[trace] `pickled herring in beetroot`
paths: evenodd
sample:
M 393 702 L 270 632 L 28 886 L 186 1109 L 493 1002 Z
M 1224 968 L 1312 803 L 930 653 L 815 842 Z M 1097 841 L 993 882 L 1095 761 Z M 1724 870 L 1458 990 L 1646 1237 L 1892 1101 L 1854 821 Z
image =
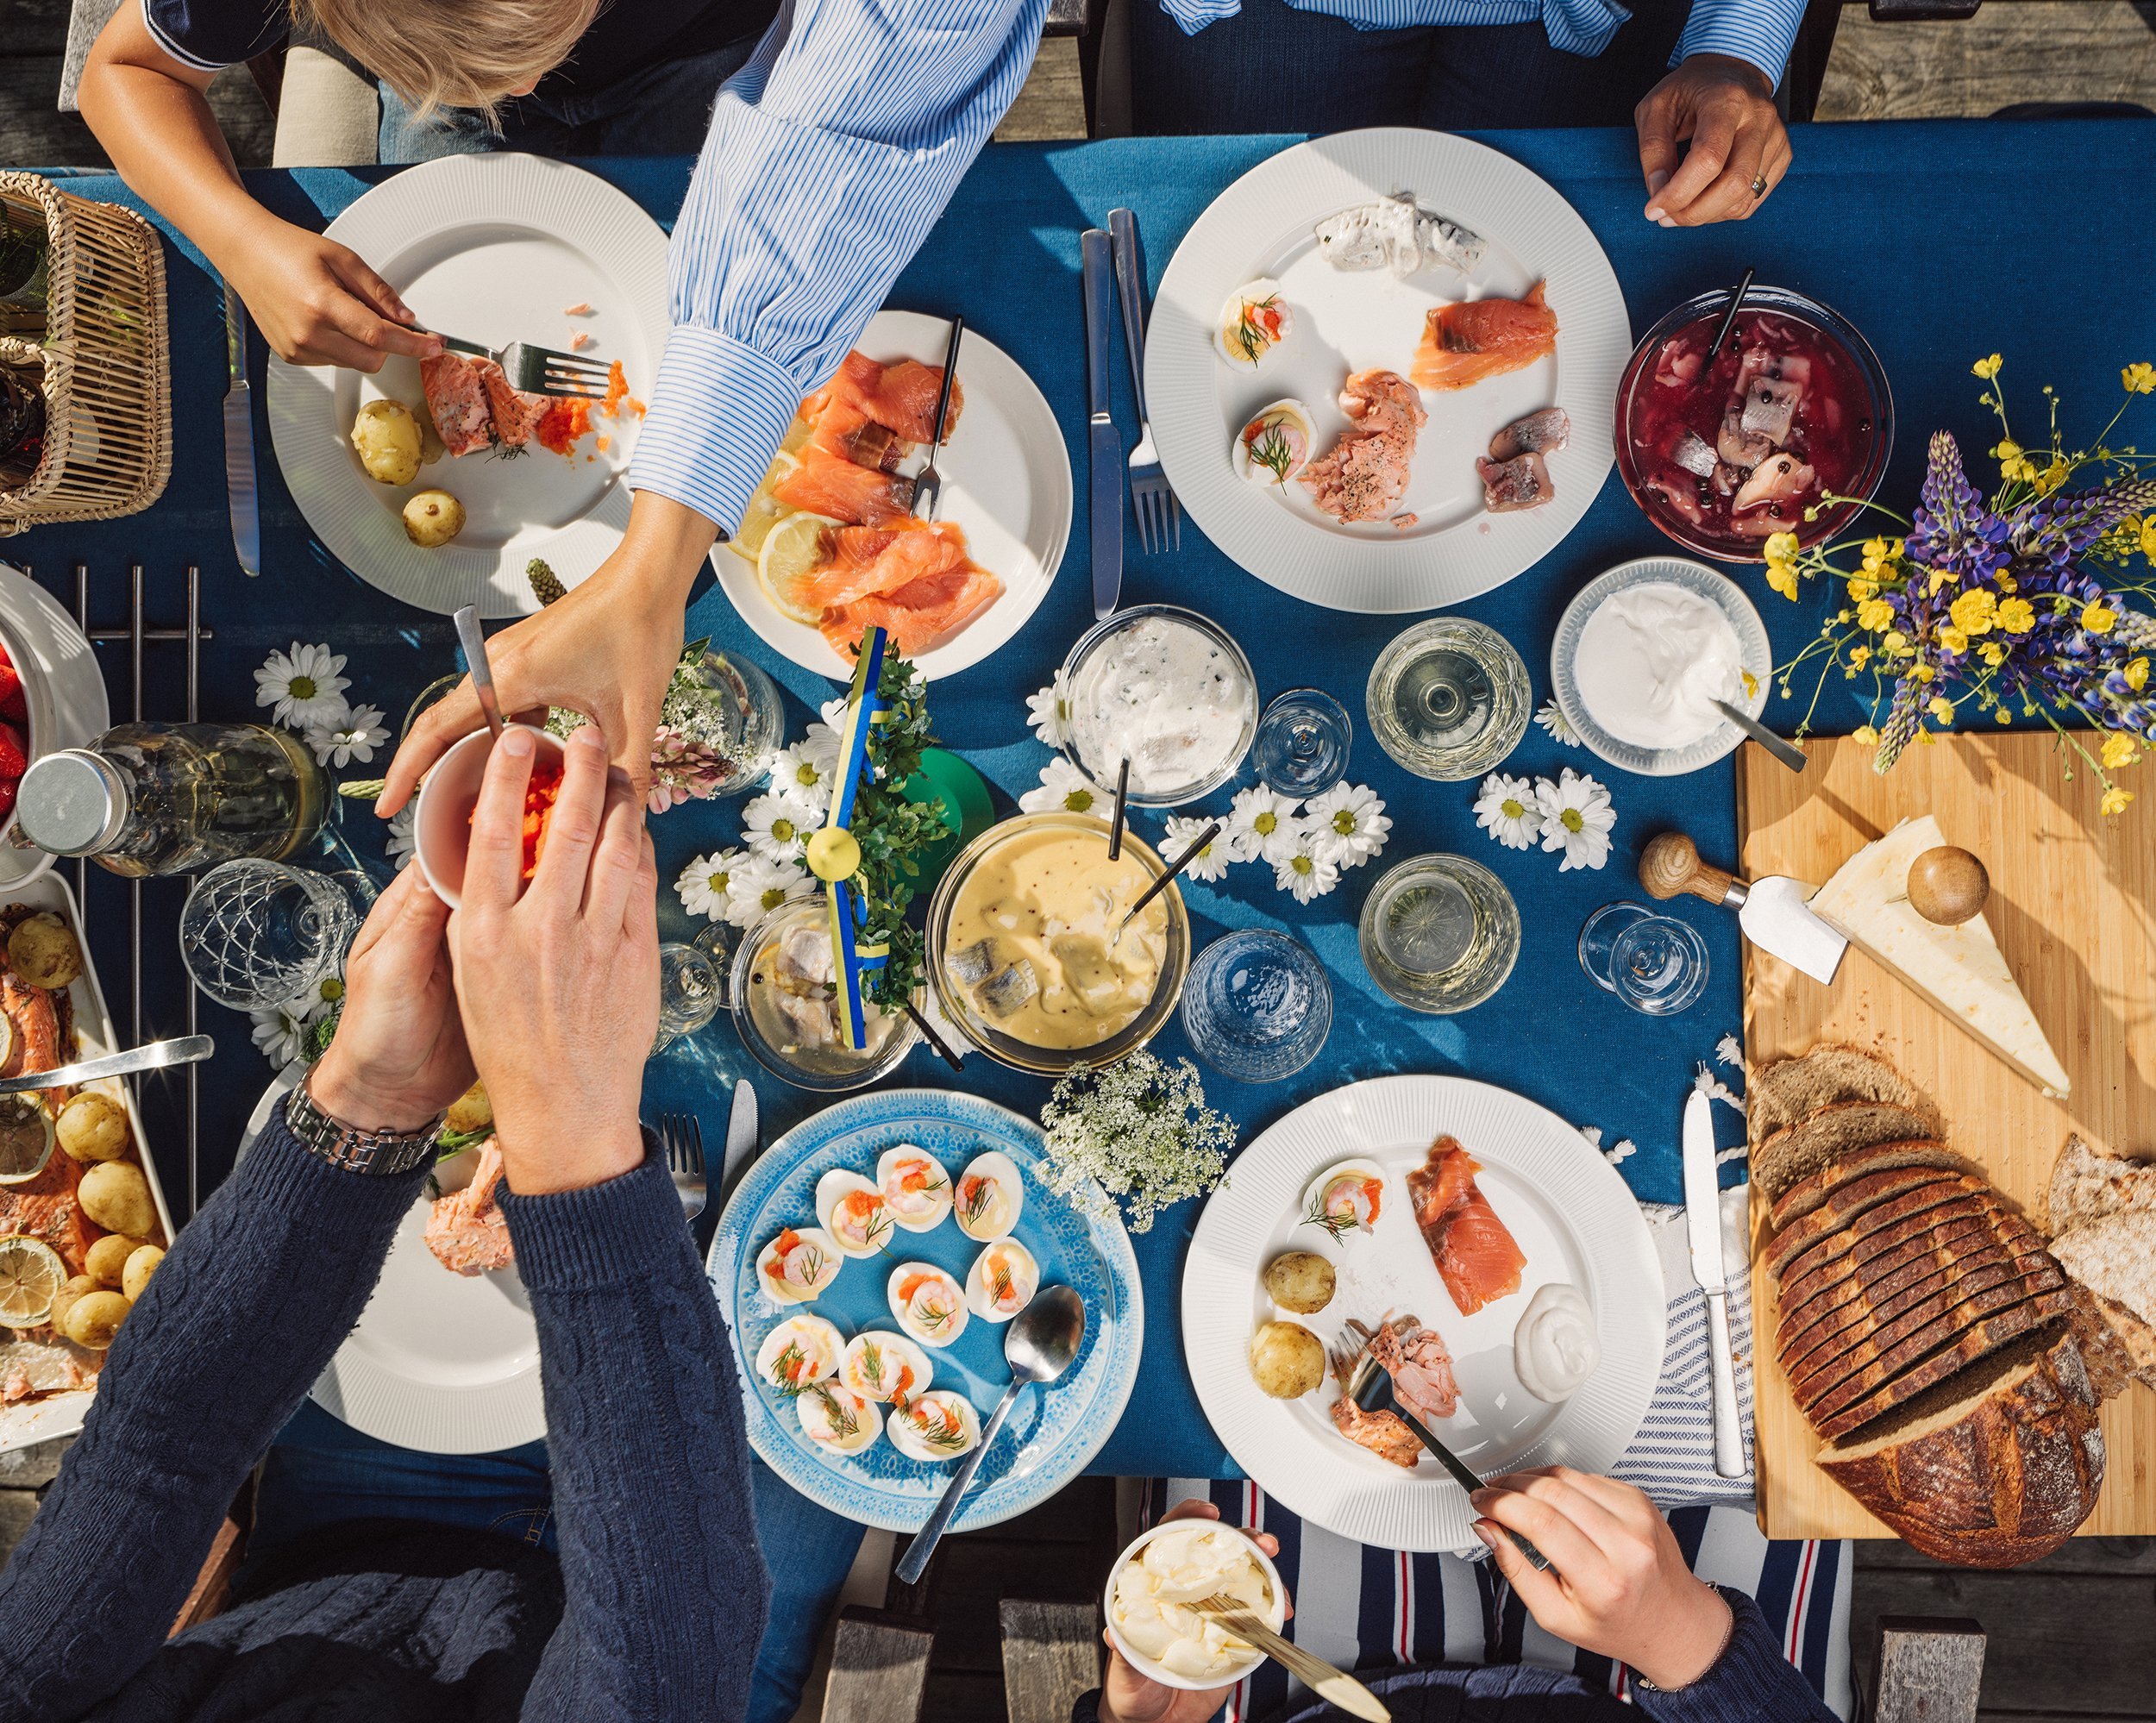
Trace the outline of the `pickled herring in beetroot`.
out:
M 1712 310 L 1665 339 L 1647 361 L 1653 368 L 1633 388 L 1626 431 L 1643 504 L 1695 537 L 1722 541 L 1739 556 L 1756 556 L 1764 538 L 1786 529 L 1808 541 L 1823 537 L 1835 523 L 1825 516 L 1808 527 L 1803 513 L 1827 492 L 1852 495 L 1863 476 L 1877 436 L 1869 389 L 1852 357 L 1834 337 L 1805 322 L 1770 310 L 1742 310 L 1711 367 L 1705 357 L 1720 315 Z

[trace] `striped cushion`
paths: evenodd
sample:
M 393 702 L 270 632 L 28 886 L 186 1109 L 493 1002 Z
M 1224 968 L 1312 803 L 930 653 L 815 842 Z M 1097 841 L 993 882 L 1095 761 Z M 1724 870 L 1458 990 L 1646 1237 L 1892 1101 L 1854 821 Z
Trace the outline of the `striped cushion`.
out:
M 1229 1524 L 1269 1532 L 1280 1541 L 1279 1567 L 1296 1605 L 1289 1637 L 1341 1667 L 1366 1670 L 1432 1663 L 1522 1663 L 1565 1670 L 1619 1697 L 1629 1697 L 1629 1670 L 1545 1632 L 1489 1563 L 1446 1554 L 1400 1552 L 1361 1545 L 1303 1522 L 1248 1482 L 1171 1479 L 1150 1482 L 1146 1523 L 1190 1496 L 1212 1501 Z M 1700 1505 L 1670 1511 L 1670 1524 L 1695 1574 L 1753 1596 L 1789 1655 L 1837 1715 L 1852 1715 L 1847 1633 L 1853 1550 L 1846 1541 L 1768 1541 L 1748 1510 Z M 1237 1687 L 1220 1715 L 1225 1723 L 1257 1723 L 1276 1714 L 1292 1695 L 1287 1674 L 1269 1661 Z

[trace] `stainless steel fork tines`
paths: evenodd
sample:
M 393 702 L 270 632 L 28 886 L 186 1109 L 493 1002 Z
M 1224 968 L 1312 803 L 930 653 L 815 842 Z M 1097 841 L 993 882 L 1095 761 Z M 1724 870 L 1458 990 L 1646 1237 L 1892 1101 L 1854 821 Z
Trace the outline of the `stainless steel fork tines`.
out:
M 693 1221 L 705 1207 L 708 1189 L 700 1119 L 693 1114 L 660 1114 L 656 1127 L 667 1169 L 686 1218 Z
M 1180 548 L 1180 505 L 1163 471 L 1152 438 L 1146 404 L 1144 366 L 1146 315 L 1138 230 L 1133 213 L 1119 208 L 1109 215 L 1114 272 L 1121 308 L 1140 429 L 1139 439 L 1128 457 L 1128 486 L 1143 549 L 1150 555 L 1167 548 Z
M 516 341 L 497 349 L 435 330 L 448 349 L 493 360 L 504 371 L 511 387 L 519 392 L 601 400 L 608 391 L 611 367 L 607 362 Z

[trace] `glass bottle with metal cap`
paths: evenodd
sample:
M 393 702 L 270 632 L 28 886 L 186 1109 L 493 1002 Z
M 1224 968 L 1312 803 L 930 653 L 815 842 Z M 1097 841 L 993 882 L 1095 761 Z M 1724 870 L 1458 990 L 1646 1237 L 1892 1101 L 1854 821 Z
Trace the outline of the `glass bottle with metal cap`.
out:
M 301 851 L 317 834 L 331 801 L 330 783 L 300 738 L 284 731 L 244 724 L 135 723 L 115 727 L 83 749 L 59 750 L 37 759 L 22 778 L 16 811 L 16 830 L 29 843 L 54 855 L 90 857 L 111 872 L 129 877 L 185 874 L 246 856 L 282 861 Z

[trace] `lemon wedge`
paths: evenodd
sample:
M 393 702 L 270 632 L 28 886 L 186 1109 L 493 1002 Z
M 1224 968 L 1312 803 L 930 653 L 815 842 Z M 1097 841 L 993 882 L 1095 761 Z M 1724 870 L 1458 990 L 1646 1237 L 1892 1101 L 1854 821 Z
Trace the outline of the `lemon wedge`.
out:
M 69 1276 L 61 1257 L 42 1241 L 17 1234 L 0 1239 L 0 1324 L 16 1329 L 34 1327 L 47 1320 L 54 1298 Z
M 775 498 L 774 488 L 800 465 L 797 456 L 783 451 L 776 456 L 744 510 L 740 529 L 729 542 L 733 550 L 752 562 L 757 560 L 763 542 L 774 525 L 796 511 Z
M 758 558 L 758 580 L 767 596 L 782 614 L 813 628 L 821 624 L 824 614 L 822 607 L 808 607 L 787 595 L 792 581 L 816 568 L 821 560 L 821 541 L 824 529 L 841 523 L 822 516 L 795 512 L 775 524 L 764 539 Z
M 794 454 L 807 443 L 815 430 L 814 423 L 804 414 L 798 411 L 780 446 L 780 453 L 790 455 Z

